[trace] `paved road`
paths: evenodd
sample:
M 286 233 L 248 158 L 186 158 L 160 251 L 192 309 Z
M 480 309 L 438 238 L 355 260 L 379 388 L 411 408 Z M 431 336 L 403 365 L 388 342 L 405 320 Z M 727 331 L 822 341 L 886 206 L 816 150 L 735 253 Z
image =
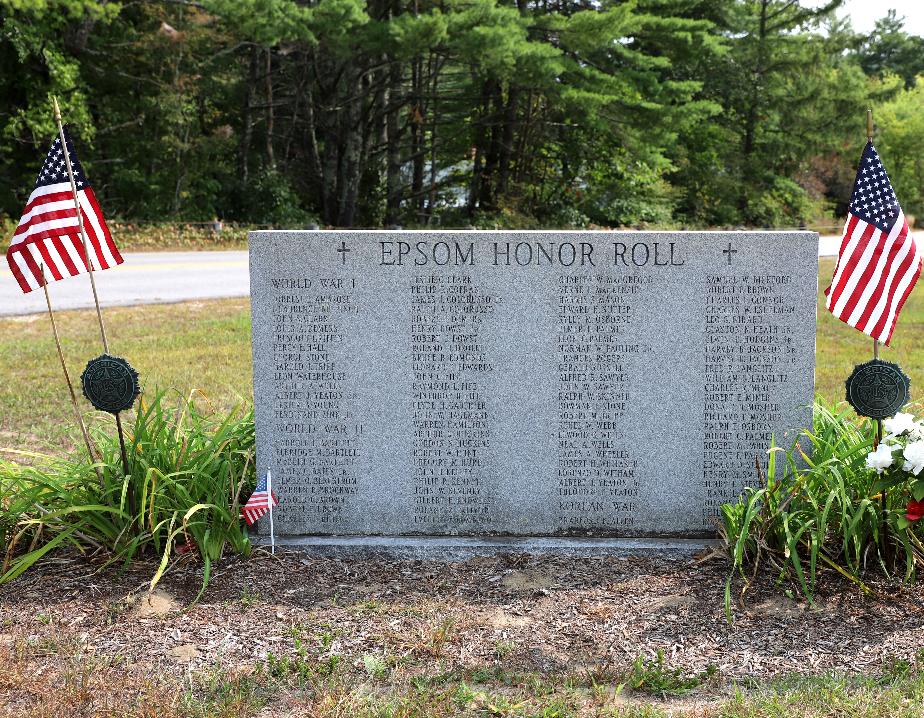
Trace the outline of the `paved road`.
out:
M 246 251 L 176 252 L 126 253 L 124 265 L 96 274 L 97 287 L 102 306 L 119 306 L 249 296 L 248 256 Z M 0 316 L 28 314 L 45 311 L 44 295 L 37 290 L 23 296 L 4 261 L 0 263 Z M 53 306 L 58 310 L 92 307 L 92 296 L 88 278 L 85 274 L 50 284 L 50 290 Z M 836 236 L 824 236 L 820 240 L 819 255 L 826 256 L 837 254 L 840 238 Z
M 841 235 L 837 235 L 835 236 L 821 236 L 819 239 L 819 256 L 837 256 L 840 247 Z
M 249 296 L 248 256 L 246 251 L 216 251 L 212 252 L 171 252 L 125 253 L 123 265 L 95 274 L 101 306 L 113 306 L 175 302 L 186 300 Z M 0 264 L 0 316 L 28 314 L 45 311 L 44 295 L 40 290 L 23 295 L 4 260 Z M 86 308 L 93 306 L 90 282 L 86 273 L 48 285 L 54 310 Z

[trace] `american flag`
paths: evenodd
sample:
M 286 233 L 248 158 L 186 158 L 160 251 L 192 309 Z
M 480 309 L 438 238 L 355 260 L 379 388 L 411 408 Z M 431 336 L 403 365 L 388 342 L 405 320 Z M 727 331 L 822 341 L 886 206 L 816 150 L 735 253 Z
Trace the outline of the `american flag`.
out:
M 269 507 L 267 485 L 267 478 L 264 476 L 258 483 L 255 490 L 248 500 L 242 510 L 246 522 L 249 526 L 253 524 L 267 513 Z M 278 499 L 274 491 L 272 494 L 272 506 L 278 505 Z
M 831 285 L 826 291 L 826 306 L 837 318 L 888 346 L 902 307 L 921 273 L 922 253 L 914 239 L 879 156 L 870 140 L 864 149 L 855 182 L 837 265 Z
M 83 241 L 80 234 L 76 208 L 60 138 L 56 138 L 52 144 L 7 251 L 7 261 L 23 292 L 29 292 L 44 285 L 43 275 L 55 281 L 87 271 Z M 68 131 L 65 126 L 66 147 L 71 163 L 89 251 L 94 270 L 102 270 L 121 264 L 123 260 L 114 243 L 90 184 L 77 157 Z

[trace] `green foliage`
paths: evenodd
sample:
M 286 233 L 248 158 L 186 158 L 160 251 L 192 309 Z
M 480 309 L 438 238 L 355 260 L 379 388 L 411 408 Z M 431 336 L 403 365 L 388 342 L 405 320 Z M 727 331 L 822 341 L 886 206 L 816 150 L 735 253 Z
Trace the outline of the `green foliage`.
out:
M 743 196 L 748 208 L 750 222 L 762 227 L 777 227 L 795 224 L 803 225 L 811 213 L 812 205 L 804 188 L 794 181 L 784 177 L 774 176 L 765 179 L 761 187 L 748 187 Z
M 207 11 L 236 29 L 237 33 L 251 41 L 263 45 L 274 45 L 284 40 L 301 39 L 315 42 L 309 23 L 314 19 L 312 9 L 296 3 L 291 0 L 205 0 L 202 4 Z M 328 6 L 332 4 L 329 0 L 324 0 Z
M 302 228 L 313 222 L 317 223 L 317 217 L 301 208 L 299 199 L 288 178 L 274 168 L 264 168 L 252 180 L 249 186 L 239 187 L 239 199 L 226 214 L 230 219 L 239 217 L 261 225 L 271 225 L 279 227 Z
M 857 136 L 870 87 L 855 58 L 848 54 L 856 39 L 834 23 L 825 34 L 814 31 L 838 2 L 811 9 L 796 3 L 758 0 L 738 3 L 717 21 L 736 38 L 728 52 L 709 74 L 704 93 L 723 107 L 724 112 L 717 120 L 718 128 L 695 128 L 679 142 L 677 183 L 688 189 L 678 208 L 693 222 L 712 224 L 735 223 L 762 226 L 790 226 L 803 224 L 812 212 L 812 200 L 824 198 L 824 183 L 814 181 L 812 158 L 838 150 L 846 137 Z M 855 166 L 856 156 L 848 155 L 841 161 Z
M 0 65 L 16 69 L 0 76 L 0 183 L 15 190 L 0 198 L 0 216 L 18 217 L 45 147 L 55 131 L 49 103 L 55 94 L 78 139 L 82 159 L 107 215 L 130 221 L 230 221 L 298 227 L 314 221 L 333 226 L 458 226 L 514 223 L 533 226 L 736 225 L 792 226 L 845 213 L 868 103 L 876 109 L 888 165 L 898 164 L 896 185 L 909 213 L 921 213 L 918 149 L 920 106 L 914 79 L 924 68 L 924 39 L 908 34 L 894 12 L 881 20 L 870 37 L 861 37 L 832 15 L 836 0 L 824 4 L 782 0 L 643 0 L 601 3 L 477 0 L 386 2 L 382 0 L 231 0 L 116 2 L 94 0 L 0 0 Z
M 100 431 L 94 436 L 100 459 L 92 465 L 83 454 L 71 459 L 18 451 L 30 463 L 0 462 L 0 537 L 4 552 L 0 583 L 10 582 L 50 551 L 68 545 L 84 553 L 104 553 L 110 562 L 128 562 L 143 555 L 160 556 L 160 563 L 151 581 L 152 589 L 166 571 L 179 545 L 198 554 L 204 564 L 203 589 L 208 582 L 211 565 L 227 551 L 249 555 L 250 543 L 239 517 L 239 503 L 254 482 L 253 456 L 254 432 L 252 411 L 236 411 L 222 418 L 204 413 L 191 398 L 174 411 L 165 405 L 162 393 L 143 400 L 126 440 L 130 472 L 123 476 L 118 437 Z
M 299 685 L 309 684 L 314 681 L 323 680 L 335 674 L 344 657 L 329 651 L 332 638 L 330 634 L 322 634 L 316 642 L 309 642 L 299 627 L 295 626 L 292 631 L 294 655 L 282 655 L 278 656 L 271 652 L 267 654 L 265 668 L 269 676 L 279 679 L 292 680 Z M 317 647 L 311 644 L 317 642 Z
M 664 657 L 663 652 L 659 650 L 654 660 L 648 660 L 641 656 L 635 659 L 626 678 L 626 685 L 635 691 L 663 696 L 673 696 L 682 695 L 699 687 L 718 672 L 716 667 L 711 665 L 702 672 L 694 674 L 688 674 L 677 668 L 671 669 L 664 667 Z
M 814 406 L 814 429 L 805 432 L 788 451 L 772 446 L 761 486 L 747 489 L 737 503 L 723 505 L 720 530 L 732 559 L 733 571 L 726 588 L 726 610 L 730 610 L 732 577 L 736 571 L 743 581 L 742 597 L 764 561 L 812 602 L 821 570 L 831 569 L 855 582 L 864 592 L 868 590 L 860 578 L 863 572 L 877 565 L 887 574 L 895 571 L 909 579 L 924 560 L 924 544 L 903 518 L 909 495 L 899 490 L 884 491 L 876 473 L 866 466 L 866 458 L 872 447 L 875 430 L 873 421 L 854 422 L 851 411 L 832 409 L 819 401 Z M 745 568 L 751 567 L 752 575 L 746 575 Z
M 272 697 L 275 686 L 261 682 L 262 675 L 243 671 L 229 671 L 216 664 L 209 669 L 190 672 L 184 684 L 183 693 L 174 700 L 174 706 L 179 708 L 178 713 L 154 713 L 160 716 L 181 716 L 185 718 L 233 718 L 257 715 Z
M 81 18 L 86 17 L 93 20 L 112 19 L 120 10 L 119 4 L 109 3 L 104 0 L 0 0 L 0 7 L 14 11 L 20 11 L 38 21 L 55 21 L 55 16 L 63 16 L 67 18 Z
M 894 9 L 889 9 L 886 16 L 877 21 L 873 32 L 862 40 L 858 53 L 861 67 L 869 75 L 885 76 L 891 74 L 899 75 L 903 80 L 905 88 L 911 88 L 915 86 L 918 75 L 924 72 L 924 38 L 908 35 L 903 28 L 903 18 L 899 18 Z
M 607 156 L 594 163 L 588 173 L 586 187 L 582 190 L 576 190 L 579 206 L 595 224 L 610 226 L 648 224 L 662 227 L 669 226 L 672 222 L 676 193 L 657 168 L 624 155 Z
M 364 654 L 362 657 L 363 666 L 368 676 L 374 680 L 381 681 L 387 677 L 388 671 L 388 666 L 386 662 L 382 657 L 372 654 Z
M 924 217 L 924 82 L 899 92 L 894 98 L 877 109 L 875 117 L 879 131 L 876 141 L 877 149 L 885 159 L 886 167 L 905 214 L 914 217 Z
M 165 249 L 188 250 L 246 249 L 248 227 L 224 223 L 220 232 L 215 230 L 212 223 L 192 224 L 160 223 L 128 224 L 113 222 L 108 224 L 121 251 L 156 251 Z

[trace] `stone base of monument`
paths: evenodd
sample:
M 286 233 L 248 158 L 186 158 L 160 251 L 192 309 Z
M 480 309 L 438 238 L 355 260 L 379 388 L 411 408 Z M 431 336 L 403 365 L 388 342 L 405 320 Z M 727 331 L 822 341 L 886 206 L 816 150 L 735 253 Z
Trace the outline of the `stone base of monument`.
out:
M 569 538 L 547 537 L 429 537 L 321 536 L 289 536 L 276 538 L 277 547 L 303 551 L 312 555 L 349 558 L 372 556 L 400 559 L 443 560 L 462 560 L 477 556 L 490 556 L 507 553 L 540 555 L 545 554 L 580 556 L 658 554 L 687 555 L 721 548 L 723 542 L 712 539 L 642 538 Z M 269 545 L 269 536 L 252 534 L 251 539 L 256 545 Z

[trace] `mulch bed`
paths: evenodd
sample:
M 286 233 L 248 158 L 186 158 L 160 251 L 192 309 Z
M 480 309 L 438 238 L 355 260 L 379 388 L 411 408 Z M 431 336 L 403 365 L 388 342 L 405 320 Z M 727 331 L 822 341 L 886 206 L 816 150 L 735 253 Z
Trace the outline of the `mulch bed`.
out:
M 297 625 L 315 653 L 336 654 L 357 667 L 368 653 L 434 672 L 437 658 L 441 670 L 502 666 L 511 671 L 572 672 L 626 666 L 639 656 L 650 658 L 663 651 L 665 665 L 697 673 L 712 664 L 725 679 L 836 671 L 875 673 L 895 659 L 912 660 L 924 646 L 924 588 L 872 581 L 875 595 L 867 598 L 851 583 L 828 574 L 813 606 L 784 597 L 771 576 L 760 577 L 743 604 L 733 605 L 733 625 L 728 625 L 722 600 L 729 565 L 724 558 L 702 559 L 653 557 L 556 558 L 509 555 L 456 562 L 328 559 L 287 551 L 272 557 L 259 550 L 250 560 L 230 560 L 219 566 L 200 601 L 190 606 L 200 588 L 201 568 L 192 560 L 167 574 L 153 600 L 144 599 L 153 565 L 136 566 L 123 573 L 70 556 L 50 559 L 0 590 L 0 649 L 49 646 L 49 654 L 70 649 L 72 656 L 122 657 L 129 663 L 149 666 L 246 667 L 265 661 L 267 654 L 294 655 L 292 627 Z

